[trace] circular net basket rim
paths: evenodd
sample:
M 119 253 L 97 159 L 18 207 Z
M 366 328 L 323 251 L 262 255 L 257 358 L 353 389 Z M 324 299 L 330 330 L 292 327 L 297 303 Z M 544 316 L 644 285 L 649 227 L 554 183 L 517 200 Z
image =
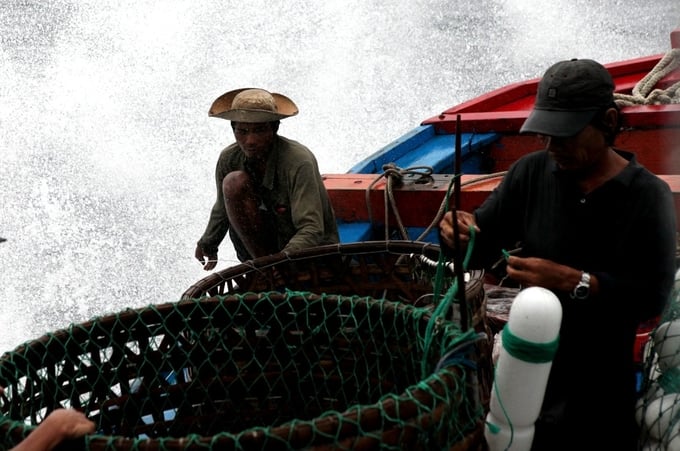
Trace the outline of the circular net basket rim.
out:
M 393 419 L 411 418 L 417 411 L 420 404 L 428 405 L 434 397 L 439 401 L 437 408 L 441 409 L 442 394 L 446 392 L 446 388 L 455 387 L 456 380 L 452 372 L 460 372 L 460 364 L 447 362 L 421 381 L 406 388 L 399 394 L 391 393 L 385 394 L 375 403 L 350 405 L 343 412 L 328 411 L 316 418 L 309 420 L 300 420 L 294 419 L 277 426 L 254 426 L 239 432 L 221 432 L 208 436 L 195 434 L 184 437 L 149 438 L 143 439 L 118 435 L 94 434 L 86 436 L 83 441 L 91 446 L 82 449 L 110 449 L 111 445 L 121 449 L 156 449 L 179 450 L 190 449 L 194 446 L 237 444 L 242 445 L 249 442 L 261 443 L 264 435 L 277 437 L 283 441 L 293 440 L 302 430 L 311 428 L 335 436 L 339 434 L 340 424 L 347 426 L 342 420 L 349 420 L 349 424 L 355 424 L 356 432 L 361 433 L 368 425 L 360 423 L 373 415 L 377 420 L 377 427 L 381 427 L 381 412 L 388 412 L 387 417 Z M 258 293 L 246 293 L 238 295 L 214 296 L 209 298 L 182 300 L 149 306 L 126 309 L 119 313 L 100 316 L 88 321 L 55 331 L 19 345 L 12 351 L 6 352 L 0 357 L 0 361 L 5 360 L 14 353 L 20 353 L 45 342 L 52 336 L 72 336 L 75 328 L 81 330 L 105 320 L 109 321 L 124 315 L 138 316 L 153 309 L 161 312 L 181 304 L 194 304 L 219 299 L 223 301 L 238 298 L 259 298 Z M 431 312 L 409 304 L 365 297 L 353 297 L 333 295 L 321 295 L 321 297 L 336 298 L 343 302 L 365 302 L 369 304 L 369 310 L 378 306 L 407 311 L 409 315 L 419 315 L 423 321 L 431 319 Z M 11 430 L 11 435 L 25 437 L 38 426 L 0 416 L 0 430 Z M 431 390 L 424 390 L 425 385 Z
M 441 247 L 437 244 L 419 241 L 399 240 L 393 240 L 379 241 L 368 241 L 325 245 L 286 252 L 282 252 L 246 261 L 215 272 L 199 280 L 182 294 L 181 299 L 188 299 L 199 297 L 205 292 L 207 287 L 213 287 L 244 273 L 255 270 L 260 271 L 284 262 L 289 262 L 311 260 L 326 256 L 382 253 L 422 255 L 436 261 L 440 253 Z

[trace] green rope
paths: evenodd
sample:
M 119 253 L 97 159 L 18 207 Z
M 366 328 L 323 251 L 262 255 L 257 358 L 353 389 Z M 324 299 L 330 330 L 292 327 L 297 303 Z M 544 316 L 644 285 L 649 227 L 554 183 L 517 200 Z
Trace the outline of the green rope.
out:
M 441 300 L 437 303 L 432 316 L 428 324 L 424 340 L 424 357 L 421 364 L 421 376 L 425 377 L 431 372 L 431 368 L 428 368 L 426 357 L 430 355 L 431 342 L 434 334 L 436 325 L 441 321 L 445 319 L 446 314 L 450 311 L 452 305 L 455 301 L 459 288 L 458 283 L 458 279 L 454 278 L 453 284 L 447 291 Z M 443 252 L 440 251 L 439 259 L 436 273 L 435 286 L 440 288 L 443 283 L 443 272 L 446 262 L 443 256 Z M 471 239 L 463 263 L 463 270 L 466 270 L 473 251 L 475 232 L 474 227 L 470 226 L 470 231 Z M 436 303 L 439 295 L 435 294 L 435 301 Z
M 552 361 L 557 350 L 559 342 L 559 336 L 550 342 L 544 343 L 538 343 L 526 340 L 512 333 L 507 323 L 502 330 L 502 346 L 510 355 L 522 361 L 530 363 L 546 363 Z M 510 428 L 510 441 L 506 449 L 510 448 L 514 439 L 514 427 L 506 410 L 496 383 L 493 385 L 500 408 Z M 487 421 L 486 424 L 489 430 L 492 434 L 496 434 L 500 432 L 500 427 Z
M 435 332 L 435 327 L 441 320 L 445 319 L 445 315 L 450 311 L 451 306 L 455 301 L 459 289 L 457 276 L 452 285 L 440 300 L 440 294 L 445 280 L 444 273 L 446 266 L 446 261 L 444 253 L 440 250 L 435 276 L 433 301 L 436 306 L 427 328 L 424 340 L 424 357 L 421 363 L 421 376 L 426 377 L 431 371 L 427 364 L 427 357 L 430 353 L 432 338 Z M 463 271 L 466 271 L 474 249 L 475 233 L 474 227 L 470 225 L 470 241 L 467 248 L 466 255 L 463 261 Z M 455 181 L 459 174 L 451 178 L 445 196 L 444 205 L 448 211 L 450 195 Z M 454 268 L 458 270 L 461 268 Z
M 517 336 L 511 332 L 507 324 L 503 327 L 502 334 L 502 341 L 504 349 L 512 356 L 525 362 L 534 363 L 546 363 L 552 361 L 557 350 L 559 341 L 559 336 L 550 342 L 542 343 L 538 343 L 525 340 Z
M 680 393 L 680 369 L 676 367 L 667 369 L 658 379 L 658 385 L 663 389 L 665 393 Z

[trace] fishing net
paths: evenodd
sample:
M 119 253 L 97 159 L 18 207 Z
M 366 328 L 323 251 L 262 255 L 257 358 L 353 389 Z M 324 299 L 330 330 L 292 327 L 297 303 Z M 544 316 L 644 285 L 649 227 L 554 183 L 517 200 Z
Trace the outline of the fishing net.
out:
M 275 290 L 285 288 L 300 291 L 308 291 L 348 295 L 357 295 L 401 301 L 418 306 L 432 305 L 440 250 L 439 246 L 425 242 L 392 240 L 388 241 L 371 241 L 314 247 L 284 254 L 277 254 L 256 259 L 215 272 L 200 280 L 184 292 L 181 298 L 188 299 L 242 292 L 254 292 Z M 466 287 L 467 297 L 481 302 L 481 273 L 474 271 Z M 443 290 L 450 288 L 454 278 L 449 267 L 441 279 Z
M 656 327 L 652 327 L 643 354 L 644 363 L 643 367 L 641 389 L 636 411 L 636 419 L 641 430 L 641 449 L 652 451 L 680 450 L 680 270 L 675 276 L 675 284 L 669 305 Z
M 316 247 L 285 254 L 278 254 L 260 258 L 216 272 L 200 280 L 183 293 L 181 299 L 192 299 L 208 296 L 287 289 L 352 296 L 356 295 L 402 302 L 419 307 L 432 310 L 441 305 L 435 298 L 443 298 L 454 291 L 464 302 L 454 302 L 451 306 L 449 318 L 461 325 L 463 330 L 470 328 L 488 337 L 493 337 L 491 322 L 487 320 L 488 305 L 485 290 L 485 273 L 480 270 L 467 271 L 463 290 L 458 290 L 452 265 L 440 263 L 440 247 L 436 244 L 414 241 L 391 240 L 387 241 L 369 241 Z M 478 342 L 479 359 L 477 363 L 483 403 L 487 407 L 493 376 L 491 357 L 492 339 Z
M 483 424 L 488 402 L 490 341 L 486 331 L 481 273 L 469 273 L 463 296 L 440 316 L 438 307 L 455 291 L 457 278 L 436 264 L 437 246 L 411 242 L 335 246 L 270 257 L 216 273 L 191 287 L 180 301 L 127 310 L 44 335 L 0 356 L 0 385 L 7 387 L 0 404 L 0 443 L 13 447 L 54 409 L 74 406 L 96 423 L 97 433 L 68 444 L 69 449 L 111 450 L 410 449 L 483 449 Z M 286 288 L 267 289 L 283 280 Z M 249 290 L 262 285 L 262 291 Z

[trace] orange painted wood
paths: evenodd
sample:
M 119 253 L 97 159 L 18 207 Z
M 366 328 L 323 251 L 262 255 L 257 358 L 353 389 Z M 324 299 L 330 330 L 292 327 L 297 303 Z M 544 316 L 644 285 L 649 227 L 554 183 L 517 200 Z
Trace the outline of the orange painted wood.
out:
M 432 223 L 444 201 L 452 179 L 451 175 L 435 174 L 432 181 L 427 183 L 409 183 L 402 187 L 392 190 L 403 225 L 409 227 L 427 227 Z M 368 221 L 370 217 L 366 199 L 366 191 L 378 177 L 370 174 L 325 174 L 324 183 L 328 192 L 338 220 L 342 222 Z M 471 181 L 479 179 L 480 175 L 463 175 L 461 179 L 462 184 L 460 209 L 470 211 L 479 206 L 500 181 L 501 177 L 475 183 Z M 385 224 L 385 210 L 386 180 L 382 177 L 370 191 L 369 199 L 373 221 L 377 224 Z M 676 215 L 680 226 L 680 174 L 662 174 L 658 176 L 668 183 L 674 195 Z M 396 218 L 388 200 L 389 225 L 396 225 Z M 452 203 L 453 192 L 449 197 Z

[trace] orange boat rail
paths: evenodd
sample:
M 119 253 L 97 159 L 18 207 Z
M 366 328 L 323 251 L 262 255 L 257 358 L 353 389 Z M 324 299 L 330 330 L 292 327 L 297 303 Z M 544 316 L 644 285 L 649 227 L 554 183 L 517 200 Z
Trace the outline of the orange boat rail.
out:
M 364 222 L 371 220 L 384 223 L 387 186 L 386 178 L 376 181 L 376 174 L 327 174 L 322 177 L 338 220 L 343 223 Z M 427 227 L 433 221 L 446 198 L 453 176 L 449 174 L 434 174 L 429 182 L 421 183 L 405 183 L 402 187 L 392 189 L 395 203 L 402 222 L 406 227 Z M 480 180 L 481 175 L 462 175 L 459 209 L 471 211 L 481 204 L 496 186 L 500 183 L 502 176 Z M 678 224 L 680 224 L 680 174 L 658 174 L 670 187 L 674 195 Z M 392 224 L 395 218 L 391 211 L 389 219 Z M 449 206 L 453 201 L 453 192 L 449 197 Z M 371 190 L 367 202 L 366 193 L 370 186 Z M 388 211 L 392 209 L 388 203 Z

